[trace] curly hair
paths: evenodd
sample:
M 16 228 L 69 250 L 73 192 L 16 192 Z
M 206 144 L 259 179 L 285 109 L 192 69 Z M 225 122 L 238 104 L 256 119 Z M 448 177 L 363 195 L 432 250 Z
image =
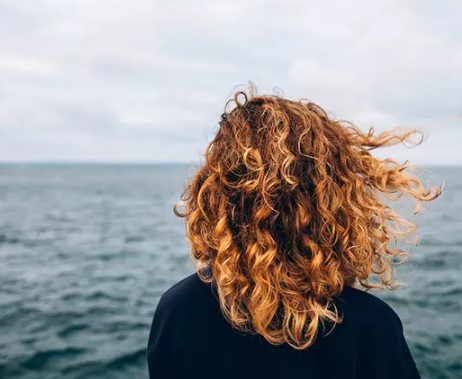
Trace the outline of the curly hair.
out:
M 224 108 L 216 135 L 206 148 L 205 161 L 192 177 L 174 208 L 175 215 L 185 218 L 191 257 L 201 281 L 214 283 L 217 290 L 221 311 L 234 328 L 252 334 L 258 333 L 273 345 L 286 343 L 299 350 L 311 345 L 316 338 L 320 325 L 328 321 L 334 326 L 343 320 L 333 300 L 345 287 L 358 285 L 364 288 L 395 288 L 393 266 L 405 261 L 408 254 L 397 246 L 397 242 L 415 230 L 416 225 L 396 213 L 384 200 L 396 200 L 406 193 L 415 200 L 415 214 L 419 211 L 420 201 L 432 201 L 442 193 L 439 185 L 426 190 L 417 177 L 407 172 L 411 165 L 406 161 L 403 165 L 392 159 L 379 159 L 369 152 L 376 148 L 409 142 L 413 135 L 424 135 L 416 129 L 399 132 L 396 128 L 376 134 L 373 127 L 366 133 L 347 121 L 332 119 L 320 106 L 306 100 L 292 101 L 277 95 L 257 95 L 239 90 Z M 184 205 L 184 213 L 178 211 L 178 205 Z

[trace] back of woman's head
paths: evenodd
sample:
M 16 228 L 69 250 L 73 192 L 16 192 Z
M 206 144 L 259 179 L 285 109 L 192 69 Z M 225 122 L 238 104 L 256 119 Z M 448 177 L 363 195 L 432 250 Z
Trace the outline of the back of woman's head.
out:
M 408 141 L 419 132 L 415 130 L 400 132 L 391 129 L 375 136 L 373 127 L 366 134 L 350 123 L 330 118 L 324 110 L 312 102 L 294 101 L 271 95 L 259 96 L 238 92 L 233 98 L 234 108 L 223 113 L 215 138 L 207 146 L 204 163 L 198 170 L 183 194 L 185 212 L 180 214 L 175 205 L 175 214 L 186 218 L 187 236 L 198 273 L 204 281 L 213 281 L 217 289 L 223 314 L 232 325 L 240 330 L 259 334 L 272 344 L 287 343 L 296 348 L 305 348 L 313 343 L 320 324 L 326 321 L 337 323 L 341 320 L 334 303 L 334 297 L 342 291 L 344 286 L 356 283 L 365 287 L 393 287 L 393 263 L 404 260 L 406 253 L 395 243 L 414 230 L 416 226 L 393 211 L 383 198 L 396 199 L 408 193 L 416 202 L 434 200 L 441 192 L 440 186 L 426 190 L 417 177 L 405 171 L 412 165 L 399 163 L 391 159 L 380 159 L 370 154 L 372 149 Z

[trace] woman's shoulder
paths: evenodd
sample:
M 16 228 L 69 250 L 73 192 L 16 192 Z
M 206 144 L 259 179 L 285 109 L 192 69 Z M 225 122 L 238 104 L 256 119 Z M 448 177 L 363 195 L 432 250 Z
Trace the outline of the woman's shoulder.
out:
M 355 318 L 356 322 L 361 322 L 365 326 L 370 326 L 384 328 L 390 327 L 397 328 L 397 330 L 402 330 L 402 323 L 400 317 L 392 307 L 384 300 L 368 291 L 352 287 L 345 287 L 342 293 L 338 297 L 337 304 L 346 317 Z
M 192 306 L 196 308 L 200 305 L 207 301 L 211 294 L 210 284 L 205 283 L 201 280 L 196 272 L 184 277 L 168 287 L 160 298 L 157 307 L 162 308 L 176 309 L 180 308 L 184 309 L 186 307 Z

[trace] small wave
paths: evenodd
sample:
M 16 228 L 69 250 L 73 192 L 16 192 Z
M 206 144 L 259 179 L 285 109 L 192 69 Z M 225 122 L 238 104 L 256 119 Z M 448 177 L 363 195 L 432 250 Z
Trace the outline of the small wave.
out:
M 86 296 L 85 299 L 91 301 L 103 300 L 107 300 L 117 302 L 122 302 L 126 301 L 126 297 L 124 296 L 118 296 L 114 294 L 110 294 L 106 292 L 99 290 L 96 291 Z
M 112 360 L 112 361 L 108 362 L 107 366 L 108 368 L 116 370 L 121 369 L 128 365 L 132 365 L 137 362 L 144 362 L 146 358 L 146 349 L 142 348 L 144 349 L 139 349 L 131 353 L 123 355 Z
M 75 357 L 83 354 L 87 351 L 85 349 L 72 347 L 61 349 L 53 349 L 36 353 L 31 357 L 22 362 L 21 366 L 28 369 L 34 369 L 34 370 L 43 368 L 45 366 L 52 360 L 63 357 Z
M 4 234 L 0 234 L 0 244 L 16 244 L 20 242 L 20 239 L 16 237 L 10 236 Z
M 77 324 L 69 326 L 66 327 L 57 334 L 62 338 L 66 338 L 71 336 L 81 331 L 88 329 L 88 326 L 83 324 Z
M 0 233 L 0 245 L 16 245 L 20 244 L 24 246 L 29 248 L 38 246 L 41 242 L 45 245 L 50 242 L 46 240 L 45 241 L 31 238 L 29 238 L 25 237 L 27 236 L 19 236 L 11 235 L 3 233 Z
M 142 236 L 134 235 L 132 236 L 128 236 L 125 238 L 125 242 L 128 243 L 141 242 L 145 240 L 146 239 Z

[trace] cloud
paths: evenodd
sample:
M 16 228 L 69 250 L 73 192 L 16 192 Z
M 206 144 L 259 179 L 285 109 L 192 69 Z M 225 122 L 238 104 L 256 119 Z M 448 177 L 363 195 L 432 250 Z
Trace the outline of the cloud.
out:
M 65 2 L 48 0 L 0 1 L 0 160 L 192 161 L 197 160 L 216 129 L 216 123 L 226 101 L 236 87 L 254 81 L 262 94 L 280 86 L 286 96 L 294 98 L 304 97 L 319 103 L 338 117 L 348 119 L 365 128 L 374 125 L 380 129 L 397 125 L 422 126 L 429 134 L 428 141 L 416 150 L 403 149 L 395 153 L 425 163 L 462 163 L 457 143 L 461 140 L 462 30 L 458 19 L 462 6 L 458 1 L 443 2 L 407 0 L 305 2 L 301 1 L 215 1 L 211 0 L 181 1 L 71 0 Z

